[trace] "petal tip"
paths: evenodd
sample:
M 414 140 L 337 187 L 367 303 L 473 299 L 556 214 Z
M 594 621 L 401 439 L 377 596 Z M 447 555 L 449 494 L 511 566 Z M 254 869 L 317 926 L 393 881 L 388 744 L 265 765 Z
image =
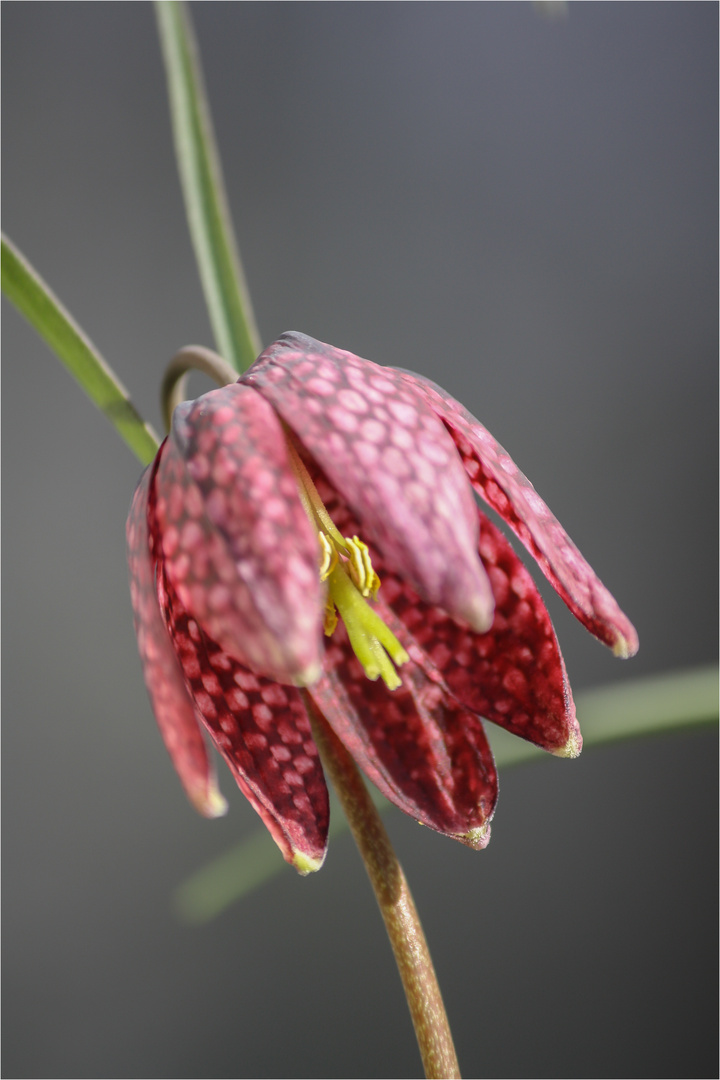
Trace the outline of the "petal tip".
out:
M 293 677 L 293 684 L 298 687 L 307 687 L 313 685 L 322 676 L 322 664 L 318 661 L 314 661 L 299 672 L 295 673 Z
M 194 791 L 190 796 L 194 806 L 202 816 L 211 819 L 221 817 L 227 814 L 228 810 L 228 804 L 226 800 L 214 784 L 211 788 Z
M 572 759 L 576 758 L 581 754 L 583 743 L 583 739 L 579 727 L 575 726 L 569 734 L 567 742 L 561 747 L 552 751 L 555 757 Z
M 638 636 L 634 628 L 631 626 L 627 636 L 620 634 L 619 633 L 612 647 L 613 654 L 617 657 L 623 659 L 627 659 L 633 657 L 637 652 L 639 648 L 639 643 Z
M 458 836 L 460 842 L 474 850 L 481 850 L 487 847 L 490 840 L 491 830 L 489 822 L 481 826 L 470 830 L 466 834 Z
M 481 634 L 488 632 L 492 628 L 494 617 L 494 599 L 491 592 L 489 596 L 483 593 L 470 597 L 458 613 L 476 633 Z
M 303 852 L 295 851 L 292 857 L 292 864 L 301 876 L 306 876 L 319 870 L 323 865 L 325 858 L 325 851 L 319 858 L 311 856 Z

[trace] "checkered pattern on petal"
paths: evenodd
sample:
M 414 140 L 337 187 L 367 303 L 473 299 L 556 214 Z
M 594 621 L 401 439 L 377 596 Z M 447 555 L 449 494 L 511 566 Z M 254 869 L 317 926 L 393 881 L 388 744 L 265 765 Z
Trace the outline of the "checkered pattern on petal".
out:
M 444 685 L 463 707 L 559 756 L 578 756 L 582 742 L 566 670 L 549 615 L 531 576 L 501 532 L 479 511 L 479 553 L 495 592 L 495 616 L 491 630 L 481 635 L 450 618 L 443 610 L 425 603 L 406 580 L 390 571 L 373 551 L 373 564 L 382 581 L 376 610 L 428 675 Z M 340 530 L 353 530 L 358 526 L 345 503 L 316 468 L 315 479 L 320 493 Z
M 496 603 L 493 627 L 482 635 L 458 624 L 443 612 L 425 605 L 410 586 L 394 575 L 382 574 L 381 599 L 390 607 L 423 652 L 426 669 L 440 673 L 446 686 L 458 701 L 478 715 L 556 755 L 574 757 L 580 753 L 582 741 L 565 667 L 547 609 L 531 577 L 504 537 L 484 515 L 480 514 L 480 554 L 493 586 Z
M 263 820 L 286 860 L 302 872 L 319 869 L 325 856 L 329 818 L 328 793 L 306 710 L 297 690 L 260 677 L 245 668 L 202 633 L 197 622 L 183 608 L 166 574 L 162 572 L 158 584 L 159 600 L 172 642 L 193 702 L 214 743 L 228 765 L 238 785 Z
M 453 443 L 443 424 L 399 373 L 297 333 L 286 333 L 265 351 L 242 378 L 270 402 L 352 508 L 363 529 L 364 539 L 377 547 L 389 567 L 408 576 L 425 599 L 482 630 L 491 623 L 493 594 L 477 557 L 477 520 L 473 497 Z
M 324 675 L 308 692 L 363 771 L 390 801 L 425 825 L 475 847 L 484 847 L 489 839 L 489 825 L 497 798 L 497 776 L 492 754 L 479 718 L 464 708 L 437 682 L 412 661 L 401 667 L 402 686 L 390 692 L 382 681 L 370 682 L 348 643 L 345 627 L 340 623 L 327 647 Z
M 136 633 L 146 686 L 163 740 L 190 800 L 204 816 L 213 817 L 223 814 L 227 805 L 218 790 L 214 772 L 209 761 L 202 730 L 185 686 L 182 671 L 161 616 L 155 589 L 155 562 L 150 543 L 148 525 L 148 504 L 150 487 L 155 468 L 154 463 L 143 474 L 134 495 L 127 523 L 126 534 L 131 597 Z
M 206 633 L 247 667 L 284 683 L 309 682 L 319 674 L 321 659 L 321 632 L 324 592 L 317 573 L 319 553 L 318 539 L 303 510 L 281 423 L 267 402 L 251 388 L 235 384 L 182 404 L 175 410 L 171 434 L 161 451 L 156 480 L 158 529 L 166 571 L 185 610 L 194 616 Z
M 537 561 L 545 575 L 573 613 L 587 629 L 622 657 L 633 656 L 638 648 L 638 633 L 527 479 L 507 453 L 484 427 L 463 406 L 430 380 L 405 371 L 402 375 L 408 386 L 412 386 L 444 422 L 454 439 L 473 487 L 488 504 L 499 513 Z

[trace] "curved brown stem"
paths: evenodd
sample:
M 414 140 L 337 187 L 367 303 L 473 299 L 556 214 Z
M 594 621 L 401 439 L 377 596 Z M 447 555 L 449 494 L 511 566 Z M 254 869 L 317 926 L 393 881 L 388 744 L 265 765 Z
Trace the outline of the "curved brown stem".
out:
M 404 988 L 427 1078 L 460 1078 L 460 1072 L 447 1017 L 423 930 L 404 874 L 380 817 L 370 797 L 353 759 L 322 716 L 313 707 L 308 695 L 304 692 L 316 742 L 325 768 L 340 800 L 372 884 L 388 933 Z
M 160 394 L 163 421 L 166 432 L 170 430 L 172 415 L 176 406 L 186 398 L 186 387 L 188 374 L 194 370 L 200 371 L 216 381 L 220 387 L 238 381 L 238 372 L 218 354 L 202 346 L 187 346 L 180 350 L 169 363 L 164 376 Z

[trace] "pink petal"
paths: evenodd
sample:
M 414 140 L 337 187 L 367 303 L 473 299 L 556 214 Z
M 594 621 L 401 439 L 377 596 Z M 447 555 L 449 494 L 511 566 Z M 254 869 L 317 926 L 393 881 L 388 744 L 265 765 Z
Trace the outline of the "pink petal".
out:
M 130 586 L 136 633 L 145 681 L 155 717 L 165 744 L 190 800 L 204 816 L 215 817 L 226 813 L 227 805 L 218 789 L 214 773 L 209 761 L 203 735 L 185 686 L 183 676 L 161 617 L 154 585 L 154 560 L 151 555 L 147 521 L 149 488 L 154 471 L 154 464 L 144 472 L 134 494 L 126 530 Z
M 504 519 L 535 558 L 548 579 L 576 617 L 597 637 L 612 648 L 616 656 L 627 657 L 634 655 L 638 647 L 637 632 L 532 486 L 505 451 L 482 425 L 458 402 L 429 380 L 410 373 L 403 373 L 404 380 L 418 392 L 445 423 L 452 434 L 474 488 Z
M 451 438 L 433 412 L 399 373 L 296 333 L 286 333 L 265 351 L 241 381 L 255 387 L 275 408 L 351 507 L 362 528 L 361 538 L 377 546 L 388 565 L 411 580 L 422 596 L 478 629 L 487 629 L 492 619 L 492 593 L 477 556 L 477 523 L 474 501 Z
M 405 812 L 431 828 L 479 849 L 489 841 L 489 825 L 497 798 L 497 777 L 491 751 L 480 720 L 454 700 L 442 687 L 411 662 L 401 667 L 402 686 L 391 693 L 381 680 L 370 682 L 349 646 L 344 627 L 340 623 L 327 648 L 324 675 L 308 692 L 360 767 L 386 797 Z
M 158 528 L 165 568 L 184 608 L 198 620 L 205 633 L 246 666 L 267 677 L 287 683 L 304 684 L 319 676 L 321 661 L 321 627 L 325 593 L 318 576 L 319 547 L 317 537 L 302 507 L 282 427 L 268 403 L 251 388 L 235 384 L 212 392 L 176 408 L 171 433 L 161 453 L 156 479 Z
M 298 691 L 253 674 L 202 633 L 197 622 L 186 613 L 165 574 L 158 582 L 159 597 L 164 616 L 193 701 L 213 741 L 232 772 L 240 789 L 261 817 L 287 861 L 303 874 L 319 869 L 325 857 L 329 816 L 328 793 L 306 711 Z

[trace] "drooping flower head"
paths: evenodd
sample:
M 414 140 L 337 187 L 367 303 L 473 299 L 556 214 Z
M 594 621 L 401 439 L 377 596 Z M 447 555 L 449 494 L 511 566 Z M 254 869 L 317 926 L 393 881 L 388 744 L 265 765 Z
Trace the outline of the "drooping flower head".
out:
M 327 792 L 301 686 L 382 794 L 422 823 L 478 849 L 486 845 L 497 796 L 497 775 L 481 719 L 489 720 L 559 756 L 577 757 L 582 742 L 565 668 L 547 610 L 531 577 L 502 534 L 477 507 L 472 489 L 511 527 L 576 617 L 619 656 L 631 656 L 638 648 L 635 630 L 527 480 L 483 426 L 443 390 L 418 375 L 378 365 L 300 334 L 286 332 L 236 382 L 176 408 L 171 431 L 135 492 L 127 529 L 132 599 L 145 680 L 165 743 L 191 800 L 208 817 L 224 812 L 203 739 L 205 729 L 288 860 L 302 872 L 319 868 L 325 855 L 328 820 Z

